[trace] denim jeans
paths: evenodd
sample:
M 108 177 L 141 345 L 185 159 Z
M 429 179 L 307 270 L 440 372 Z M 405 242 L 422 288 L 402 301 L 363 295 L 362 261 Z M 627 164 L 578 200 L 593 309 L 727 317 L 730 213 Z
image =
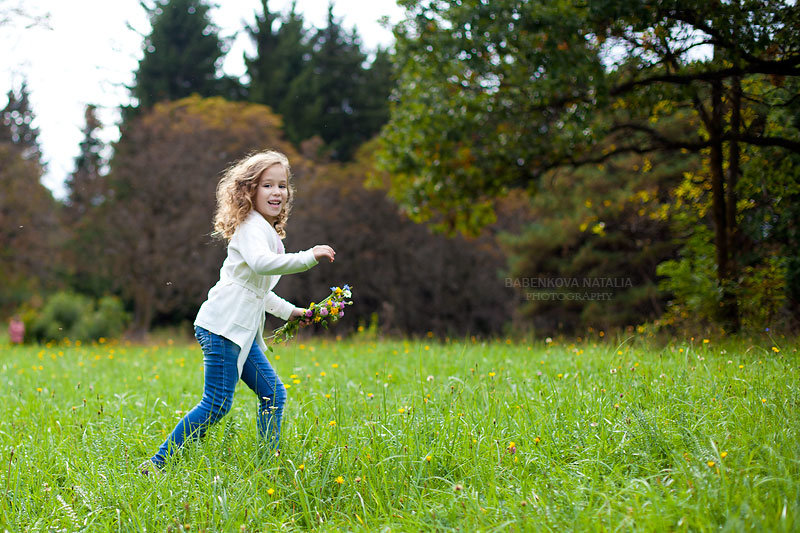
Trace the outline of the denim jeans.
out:
M 209 427 L 218 421 L 231 410 L 236 383 L 239 379 L 237 363 L 240 347 L 228 339 L 197 326 L 194 333 L 204 353 L 204 391 L 201 401 L 179 422 L 151 460 L 157 467 L 163 467 L 168 459 L 179 450 L 185 441 L 202 438 Z M 254 391 L 259 401 L 257 425 L 260 436 L 271 450 L 278 447 L 282 414 L 286 399 L 286 389 L 255 340 L 242 370 L 241 378 L 249 388 Z

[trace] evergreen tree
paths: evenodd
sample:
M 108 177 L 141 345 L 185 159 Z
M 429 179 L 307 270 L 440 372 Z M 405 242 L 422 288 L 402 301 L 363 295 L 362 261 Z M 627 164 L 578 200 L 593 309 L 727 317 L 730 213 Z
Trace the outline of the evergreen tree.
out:
M 34 125 L 35 115 L 30 107 L 29 94 L 27 87 L 27 82 L 23 81 L 18 91 L 11 90 L 7 93 L 8 103 L 0 112 L 0 142 L 13 144 L 19 149 L 23 158 L 34 161 L 41 164 L 41 150 L 38 143 L 39 130 Z
M 67 181 L 68 195 L 67 210 L 69 218 L 74 221 L 84 215 L 91 207 L 99 204 L 102 200 L 101 180 L 100 172 L 104 164 L 102 153 L 104 144 L 97 135 L 102 126 L 96 114 L 96 105 L 87 105 L 85 112 L 85 124 L 82 130 L 84 137 L 80 144 L 80 152 L 75 161 L 75 169 Z
M 176 100 L 194 93 L 209 96 L 236 91 L 231 86 L 230 79 L 219 78 L 217 71 L 225 47 L 218 34 L 218 28 L 211 23 L 208 13 L 210 8 L 204 0 L 156 0 L 153 7 L 147 8 L 152 28 L 150 35 L 144 40 L 144 56 L 141 60 L 131 92 L 138 102 L 139 108 L 150 108 L 158 102 Z
M 296 2 L 292 4 L 291 12 L 281 22 L 277 29 L 273 28 L 280 17 L 269 12 L 266 0 L 262 0 L 262 15 L 256 17 L 256 23 L 246 29 L 256 45 L 256 56 L 252 58 L 244 57 L 250 79 L 249 96 L 250 101 L 267 105 L 277 112 L 281 112 L 290 84 L 300 73 L 308 60 L 310 50 L 302 16 L 296 12 Z
M 312 40 L 312 57 L 298 77 L 293 80 L 285 104 L 281 110 L 284 114 L 286 134 L 295 145 L 318 134 L 324 140 L 334 159 L 347 160 L 351 158 L 356 148 L 368 138 L 358 124 L 363 118 L 361 97 L 365 86 L 366 76 L 364 65 L 366 57 L 360 48 L 360 40 L 355 29 L 350 33 L 345 32 L 339 21 L 334 18 L 331 3 L 328 13 L 327 27 L 317 31 Z

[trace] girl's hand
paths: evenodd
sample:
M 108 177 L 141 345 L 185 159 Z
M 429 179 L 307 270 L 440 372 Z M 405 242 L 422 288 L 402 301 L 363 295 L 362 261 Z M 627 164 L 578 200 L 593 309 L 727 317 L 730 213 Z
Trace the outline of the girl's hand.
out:
M 317 261 L 319 261 L 323 258 L 328 258 L 329 262 L 333 262 L 335 257 L 335 252 L 331 246 L 325 245 L 318 245 L 313 247 L 312 251 L 314 256 Z
M 295 307 L 292 312 L 289 319 L 290 320 L 304 316 L 306 312 L 306 309 Z

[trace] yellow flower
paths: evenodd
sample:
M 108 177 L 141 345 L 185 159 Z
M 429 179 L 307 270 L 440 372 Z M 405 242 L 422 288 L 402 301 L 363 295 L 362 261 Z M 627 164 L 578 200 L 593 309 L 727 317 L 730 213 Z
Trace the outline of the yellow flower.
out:
M 335 420 L 331 420 L 328 425 L 331 427 L 335 427 L 337 424 Z
M 493 377 L 497 374 L 494 372 L 490 372 L 488 373 L 489 377 Z
M 325 396 L 326 399 L 330 399 L 331 398 L 331 394 L 330 393 L 326 393 Z
M 293 382 L 295 384 L 300 384 L 301 382 L 302 381 L 298 379 L 294 379 Z
M 714 467 L 716 463 L 713 461 L 708 461 L 707 464 L 709 468 Z
M 305 465 L 304 464 L 300 464 L 298 467 L 298 470 L 303 471 L 304 471 L 305 467 Z
M 336 369 L 337 368 L 340 366 L 336 363 L 334 363 L 333 365 L 332 363 L 332 368 Z
M 744 367 L 743 363 L 742 365 L 741 363 L 739 366 L 739 369 L 743 369 Z
M 538 437 L 535 437 L 534 442 L 535 443 L 537 444 L 541 442 L 541 441 L 540 437 L 536 436 Z
M 778 353 L 780 352 L 780 349 L 775 346 L 773 346 L 772 349 L 773 352 Z
M 342 476 L 338 476 L 335 481 L 336 483 L 341 485 L 342 484 L 344 483 L 344 478 Z
M 426 456 L 425 460 L 430 463 L 432 459 L 432 456 L 428 455 L 429 456 Z
M 403 414 L 405 411 L 405 409 L 403 408 L 399 408 L 398 411 L 399 414 Z
M 710 342 L 709 339 L 703 339 L 703 344 L 708 344 Z
M 728 453 L 724 451 L 722 453 L 721 451 L 720 458 L 723 459 L 726 457 L 727 457 Z
M 267 494 L 270 496 L 274 495 L 275 491 L 274 489 L 270 488 L 267 490 Z
M 765 404 L 767 402 L 766 398 L 763 398 L 762 397 L 761 402 Z

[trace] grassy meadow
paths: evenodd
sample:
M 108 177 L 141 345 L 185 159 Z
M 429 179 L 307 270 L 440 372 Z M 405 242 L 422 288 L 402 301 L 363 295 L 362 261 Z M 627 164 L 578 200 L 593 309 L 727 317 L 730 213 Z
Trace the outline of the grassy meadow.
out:
M 57 345 L 13 347 L 0 340 L 0 495 L 0 531 L 266 531 L 302 529 L 364 531 L 539 531 L 543 530 L 800 531 L 800 359 L 797 342 L 770 338 L 729 341 L 682 339 L 663 344 L 636 337 L 615 340 L 592 335 L 579 341 L 532 342 L 425 339 L 413 340 L 306 340 L 278 347 L 270 357 L 289 389 L 279 455 L 262 453 L 255 425 L 256 399 L 240 382 L 232 412 L 199 443 L 187 446 L 160 477 L 144 478 L 135 467 L 152 454 L 185 411 L 195 406 L 202 390 L 202 354 L 196 343 L 170 341 L 147 346 L 108 342 L 90 345 L 66 342 Z

